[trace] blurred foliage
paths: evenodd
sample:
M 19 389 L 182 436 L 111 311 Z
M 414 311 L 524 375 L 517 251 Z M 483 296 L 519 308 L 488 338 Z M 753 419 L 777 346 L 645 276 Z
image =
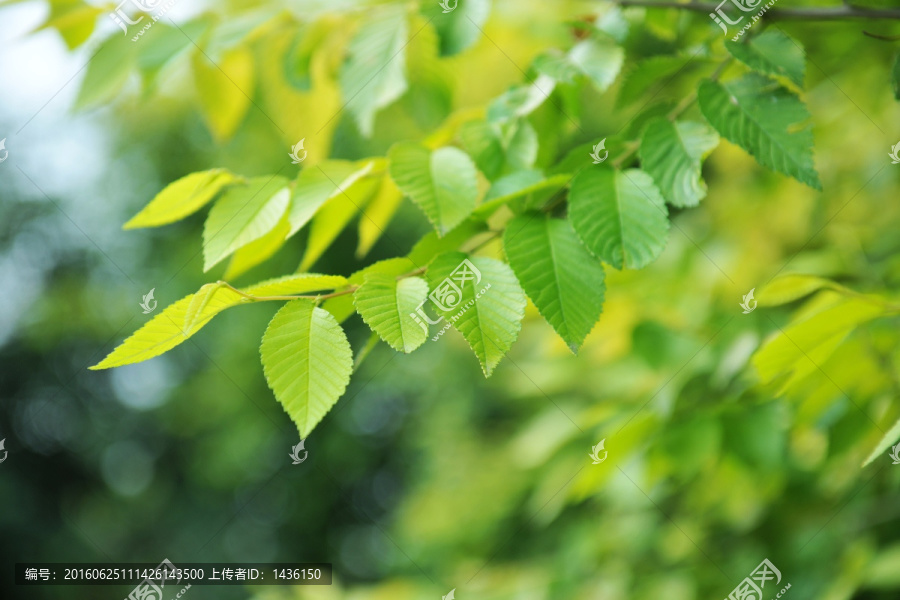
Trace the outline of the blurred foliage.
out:
M 111 234 L 161 189 L 189 173 L 217 168 L 250 179 L 278 171 L 289 148 L 305 135 L 308 165 L 385 156 L 394 143 L 415 139 L 435 148 L 456 139 L 490 181 L 520 171 L 520 154 L 480 163 L 465 125 L 529 97 L 519 65 L 531 76 L 570 77 L 562 54 L 578 44 L 586 27 L 601 30 L 621 49 L 622 76 L 571 88 L 563 84 L 527 118 L 540 143 L 534 159 L 550 180 L 604 137 L 611 152 L 640 139 L 650 118 L 671 112 L 728 56 L 752 64 L 751 49 L 729 51 L 707 16 L 584 2 L 496 2 L 485 13 L 461 0 L 453 21 L 438 21 L 431 2 L 390 34 L 419 33 L 406 47 L 405 84 L 389 73 L 376 74 L 380 92 L 349 104 L 342 68 L 365 55 L 358 28 L 379 26 L 361 3 L 225 4 L 174 25 L 160 19 L 140 39 L 92 32 L 101 11 L 78 2 L 53 2 L 45 26 L 59 30 L 68 48 L 109 49 L 105 63 L 90 62 L 74 104 L 83 109 L 109 105 L 96 125 L 114 140 L 108 180 L 81 191 L 30 163 L 5 162 L 1 274 L 22 296 L 5 300 L 1 427 L 10 455 L 0 478 L 3 561 L 315 560 L 335 563 L 336 582 L 331 588 L 191 588 L 190 597 L 285 599 L 437 598 L 454 588 L 459 599 L 684 599 L 724 597 L 766 556 L 792 585 L 786 597 L 895 599 L 900 589 L 899 468 L 891 464 L 883 438 L 900 417 L 897 291 L 900 275 L 896 176 L 887 156 L 898 121 L 891 79 L 896 47 L 862 35 L 858 23 L 777 22 L 778 31 L 802 44 L 808 61 L 803 96 L 814 127 L 815 165 L 823 192 L 762 168 L 740 146 L 724 140 L 703 164 L 704 193 L 693 187 L 670 204 L 671 229 L 664 252 L 640 271 L 606 268 L 603 313 L 576 356 L 530 302 L 517 343 L 486 381 L 461 335 L 451 334 L 407 357 L 378 344 L 359 366 L 345 394 L 306 443 L 311 457 L 300 467 L 285 462 L 297 430 L 271 397 L 254 349 L 275 306 L 239 306 L 165 356 L 110 372 L 85 371 L 145 319 L 136 303 L 152 286 L 164 306 L 205 284 L 198 214 L 168 228 Z M 342 230 L 315 263 L 316 271 L 348 277 L 373 262 L 405 255 L 432 228 L 417 206 L 403 201 L 382 236 Z M 305 228 L 253 268 L 252 282 L 291 273 L 308 250 L 313 228 Z M 29 590 L 33 598 L 105 597 L 118 588 L 44 588 Z M 355 355 L 368 346 L 369 328 L 355 315 L 343 324 Z M 781 93 L 797 94 L 797 71 L 788 60 Z M 604 438 L 610 459 L 593 466 L 587 452 Z M 738 300 L 753 287 L 760 306 L 743 315 Z M 481 256 L 502 258 L 502 239 L 481 246 Z M 240 79 L 229 87 L 203 57 Z M 3 578 L 3 597 L 27 597 Z M 481 36 L 459 21 L 467 15 L 485 29 Z M 793 175 L 813 183 L 803 165 L 793 165 Z M 879 34 L 890 35 L 899 26 L 879 21 Z M 308 133 L 306 124 L 329 121 L 321 131 Z M 389 20 L 400 5 L 382 2 Z M 755 25 L 757 39 L 777 29 Z M 653 158 L 635 145 L 643 167 Z M 580 123 L 572 128 L 558 106 Z

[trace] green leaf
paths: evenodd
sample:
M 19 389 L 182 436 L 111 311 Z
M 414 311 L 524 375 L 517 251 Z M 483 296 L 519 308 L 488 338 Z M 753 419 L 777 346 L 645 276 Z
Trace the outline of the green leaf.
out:
M 255 74 L 253 55 L 247 48 L 237 47 L 225 52 L 213 62 L 205 53 L 198 51 L 192 55 L 193 74 L 202 113 L 209 128 L 216 140 L 223 141 L 231 138 L 243 120 L 250 106 L 254 92 Z
M 430 231 L 417 242 L 407 256 L 414 266 L 413 268 L 419 268 L 428 265 L 437 255 L 458 249 L 465 243 L 477 234 L 484 233 L 487 229 L 485 222 L 472 219 L 468 219 L 444 236 L 439 236 L 435 231 Z
M 311 267 L 328 248 L 350 221 L 368 202 L 378 189 L 379 183 L 378 179 L 357 179 L 354 183 L 334 194 L 322 207 L 315 216 L 311 225 L 306 250 L 298 270 L 305 271 Z
M 348 161 L 335 160 L 323 162 L 311 167 L 304 168 L 298 175 L 291 199 L 288 217 L 291 227 L 288 237 L 292 236 L 310 221 L 322 205 L 330 198 L 340 193 L 340 189 L 346 188 L 352 183 L 349 179 L 361 169 L 358 165 Z
M 209 202 L 223 189 L 240 181 L 239 177 L 223 169 L 214 169 L 190 174 L 168 185 L 146 206 L 123 226 L 124 229 L 159 226 L 177 221 L 197 211 Z
M 488 108 L 488 122 L 500 122 L 516 118 L 526 117 L 537 109 L 549 98 L 556 86 L 556 80 L 548 75 L 540 74 L 533 83 L 514 87 L 494 100 Z
M 356 255 L 358 259 L 364 257 L 381 236 L 402 203 L 403 194 L 390 177 L 383 177 L 375 195 L 365 208 L 359 222 L 359 240 Z
M 126 37 L 113 36 L 102 42 L 88 64 L 75 105 L 76 109 L 83 109 L 110 102 L 116 98 L 127 82 L 135 64 L 137 47 Z
M 162 354 L 191 337 L 217 314 L 228 308 L 254 301 L 226 287 L 220 287 L 215 284 L 205 284 L 198 293 L 189 295 L 164 309 L 111 352 L 104 360 L 90 368 L 94 370 L 115 367 L 140 362 Z M 244 288 L 242 292 L 255 296 L 273 296 L 303 294 L 319 290 L 333 289 L 347 285 L 347 280 L 339 276 L 311 274 L 298 274 L 264 281 Z M 190 327 L 186 328 L 188 311 L 193 312 Z M 198 294 L 202 297 L 194 304 Z
M 653 177 L 664 197 L 673 205 L 679 207 L 696 206 L 706 195 L 706 186 L 701 177 L 701 159 L 718 145 L 719 139 L 715 131 L 704 124 L 691 122 L 673 123 L 664 118 L 656 118 L 648 124 L 641 139 L 640 154 L 642 168 Z
M 620 71 L 624 60 L 624 50 L 612 41 L 596 38 L 590 38 L 580 42 L 571 49 L 568 56 L 572 64 L 591 81 L 596 89 L 600 92 L 604 92 L 612 85 Z
M 464 336 L 477 357 L 486 376 L 490 375 L 516 339 L 520 330 L 526 303 L 525 296 L 515 276 L 509 266 L 497 260 L 483 257 L 470 257 L 460 252 L 448 252 L 435 258 L 428 268 L 427 276 L 432 292 L 429 297 L 436 311 Z M 465 267 L 472 275 L 476 274 L 463 260 L 468 260 L 477 271 L 478 277 L 461 281 L 460 270 Z M 449 310 L 443 310 L 435 301 L 436 297 Z M 450 295 L 444 295 L 444 291 L 451 291 Z
M 662 55 L 648 58 L 639 62 L 626 73 L 619 87 L 616 104 L 619 109 L 637 103 L 644 95 L 651 95 L 651 100 L 662 100 L 661 94 L 666 93 L 665 97 L 678 92 L 680 86 L 675 85 L 675 82 L 690 78 L 702 67 L 709 67 L 712 63 L 708 60 L 685 56 Z
M 445 147 L 432 151 L 425 147 L 414 143 L 403 142 L 393 145 L 389 152 L 391 177 L 403 193 L 407 195 L 421 208 L 437 231 L 443 236 L 466 218 L 475 207 L 478 197 L 477 172 L 469 156 L 457 148 Z
M 395 350 L 410 353 L 426 341 L 428 331 L 409 315 L 414 314 L 420 304 L 426 300 L 428 293 L 428 285 L 425 280 L 419 277 L 407 277 L 399 280 L 394 276 L 379 274 L 370 274 L 354 294 L 354 304 L 360 315 L 367 325 Z
M 185 314 L 183 326 L 183 331 L 192 331 L 203 316 L 204 311 L 218 291 L 225 286 L 222 282 L 204 284 L 193 296 Z M 227 295 L 232 298 L 233 290 L 226 289 Z
M 821 184 L 813 163 L 812 149 L 813 137 L 810 128 L 800 126 L 811 117 L 800 99 L 789 91 L 770 80 L 751 73 L 740 80 L 725 85 L 709 80 L 703 81 L 700 86 L 698 96 L 701 111 L 708 121 L 722 136 L 741 147 L 753 156 L 761 165 L 792 177 L 814 189 L 821 190 Z
M 867 466 L 877 458 L 882 455 L 896 442 L 900 439 L 900 420 L 898 420 L 882 438 L 865 461 L 863 462 L 862 467 Z
M 402 6 L 382 6 L 368 11 L 364 22 L 349 46 L 347 60 L 340 74 L 340 82 L 347 108 L 356 119 L 361 133 L 368 138 L 372 135 L 375 115 L 378 110 L 392 103 L 402 96 L 407 89 L 405 70 L 406 55 L 404 50 L 410 39 L 406 19 L 406 8 Z
M 171 305 L 155 316 L 128 338 L 99 363 L 89 368 L 96 370 L 126 365 L 143 361 L 162 354 L 186 340 L 199 330 L 218 313 L 241 302 L 241 296 L 231 290 L 222 289 L 205 305 L 201 313 L 191 319 L 193 324 L 191 329 L 185 329 L 186 317 L 195 295 L 191 294 Z
M 419 267 L 408 258 L 399 257 L 376 262 L 352 274 L 348 279 L 348 283 L 354 285 L 361 285 L 365 282 L 365 278 L 371 274 L 381 274 L 396 277 L 408 274 Z M 356 312 L 352 295 L 348 294 L 330 298 L 323 304 L 323 308 L 331 312 L 340 323 Z
M 450 56 L 459 53 L 468 48 L 478 40 L 482 34 L 481 30 L 488 18 L 491 8 L 491 0 L 464 0 L 458 3 L 457 8 L 448 13 L 444 13 L 437 1 L 429 4 L 425 14 L 431 18 L 440 37 L 440 48 L 442 56 Z M 456 3 L 451 0 L 451 5 Z
M 526 293 L 542 315 L 575 353 L 597 321 L 602 310 L 605 286 L 603 266 L 585 248 L 567 221 L 539 214 L 527 214 L 515 218 L 508 224 L 504 236 L 504 249 L 510 265 Z
M 754 70 L 767 75 L 782 76 L 787 78 L 799 87 L 803 87 L 805 71 L 805 53 L 799 44 L 781 31 L 776 29 L 768 29 L 747 43 L 726 41 L 725 46 L 730 54 L 749 67 Z
M 458 134 L 464 148 L 474 160 L 479 170 L 490 180 L 496 179 L 501 173 L 532 168 L 539 150 L 537 135 L 532 125 L 526 119 L 516 119 L 502 124 L 478 120 L 465 122 L 460 128 Z
M 884 306 L 866 299 L 842 297 L 825 309 L 801 321 L 792 324 L 766 343 L 753 357 L 753 363 L 765 384 L 784 374 L 790 374 L 790 379 L 781 386 L 782 391 L 808 374 L 818 370 L 846 337 L 859 325 L 883 315 L 885 311 Z
M 208 271 L 220 261 L 241 247 L 263 236 L 276 226 L 287 209 L 290 197 L 287 180 L 279 176 L 263 176 L 249 179 L 247 185 L 229 188 L 213 206 L 206 220 L 203 235 L 204 271 Z
M 562 174 L 546 177 L 538 169 L 513 173 L 496 180 L 488 191 L 483 202 L 473 213 L 474 218 L 485 218 L 490 216 L 497 208 L 520 198 L 532 197 L 528 205 L 540 205 L 546 203 L 546 199 L 560 190 L 571 180 L 571 176 L 567 174 Z
M 273 229 L 258 239 L 239 248 L 232 256 L 225 271 L 223 278 L 227 280 L 232 280 L 240 276 L 268 259 L 284 246 L 290 227 L 286 212 Z
M 36 31 L 52 28 L 58 30 L 70 51 L 85 43 L 94 30 L 97 17 L 104 12 L 101 8 L 89 5 L 81 0 L 56 0 L 48 3 L 50 11 L 46 20 Z
M 326 275 L 311 273 L 303 273 L 301 274 L 294 274 L 267 280 L 242 288 L 245 293 L 255 296 L 279 296 L 301 294 L 305 294 L 315 291 L 337 289 L 348 285 L 348 280 L 344 277 L 336 275 Z
M 758 294 L 758 306 L 775 306 L 788 303 L 808 295 L 813 292 L 826 287 L 846 289 L 827 279 L 811 275 L 795 274 L 788 274 L 776 278 L 761 289 Z
M 569 218 L 577 234 L 591 252 L 616 268 L 639 269 L 654 260 L 665 247 L 669 225 L 665 204 L 651 177 L 641 170 L 614 171 L 607 168 L 595 168 L 582 171 L 572 181 L 569 197 Z
M 296 300 L 288 303 L 278 311 L 270 322 L 262 339 L 260 353 L 265 376 L 269 386 L 284 409 L 297 426 L 301 438 L 306 438 L 344 392 L 349 381 L 353 365 L 351 348 L 344 332 L 333 316 L 309 300 Z

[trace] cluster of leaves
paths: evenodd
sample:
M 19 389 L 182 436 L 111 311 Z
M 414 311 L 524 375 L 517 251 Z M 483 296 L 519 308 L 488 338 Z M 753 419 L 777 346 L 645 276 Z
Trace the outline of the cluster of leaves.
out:
M 792 322 L 758 350 L 753 357 L 753 362 L 763 384 L 771 384 L 776 387 L 778 395 L 800 390 L 809 375 L 823 368 L 841 347 L 847 347 L 852 334 L 871 322 L 900 314 L 900 306 L 889 299 L 878 295 L 859 293 L 829 279 L 812 275 L 792 274 L 777 278 L 760 291 L 759 306 L 766 307 L 788 304 L 815 293 L 814 297 L 794 316 Z M 866 466 L 882 455 L 889 447 L 900 439 L 900 419 L 883 436 L 862 465 Z M 814 410 L 823 410 L 824 405 Z
M 599 165 L 591 160 L 592 138 L 570 115 L 583 114 L 584 95 L 603 95 L 618 79 L 626 61 L 627 17 L 615 9 L 571 25 L 572 47 L 544 51 L 531 62 L 527 81 L 502 94 L 482 110 L 445 114 L 439 126 L 421 141 L 399 141 L 384 155 L 356 161 L 326 159 L 324 135 L 312 138 L 309 157 L 293 180 L 278 174 L 247 178 L 220 168 L 192 174 L 171 183 L 128 223 L 125 228 L 154 227 L 178 221 L 212 202 L 202 235 L 205 272 L 229 257 L 224 279 L 233 279 L 272 256 L 295 234 L 308 228 L 307 247 L 295 274 L 239 288 L 219 280 L 163 310 L 93 368 L 102 369 L 147 360 L 186 340 L 225 308 L 258 301 L 287 301 L 266 330 L 260 348 L 266 379 L 304 438 L 345 391 L 354 367 L 351 347 L 339 323 L 357 311 L 376 337 L 400 352 L 412 352 L 429 337 L 419 314 L 427 309 L 457 329 L 468 342 L 488 376 L 517 339 L 528 299 L 575 353 L 600 317 L 604 299 L 604 267 L 639 270 L 657 258 L 666 246 L 670 209 L 696 206 L 708 193 L 701 172 L 702 161 L 724 137 L 753 155 L 760 164 L 820 190 L 821 185 L 813 164 L 809 116 L 797 93 L 804 80 L 804 53 L 798 43 L 779 31 L 766 31 L 737 45 L 712 35 L 690 54 L 637 59 L 617 88 L 619 106 L 645 105 L 619 133 L 604 137 L 615 158 Z M 378 113 L 410 95 L 435 98 L 447 83 L 440 74 L 445 62 L 477 41 L 489 11 L 488 2 L 470 1 L 449 15 L 391 5 L 376 7 L 349 23 L 322 16 L 304 24 L 289 43 L 298 89 L 329 89 L 362 136 L 372 136 Z M 434 227 L 407 255 L 374 263 L 347 277 L 307 272 L 358 215 L 358 256 L 364 257 L 386 229 L 405 197 L 411 199 Z M 246 110 L 218 103 L 214 84 L 206 102 L 200 97 L 211 130 L 218 138 L 232 134 Z M 220 65 L 224 72 L 253 73 L 246 37 L 232 36 L 230 48 L 219 34 L 214 56 L 248 68 Z M 696 89 L 675 105 L 651 102 L 661 81 L 698 73 L 689 84 Z M 218 77 L 218 85 L 250 85 L 252 75 L 242 82 Z M 477 276 L 453 279 L 463 263 Z M 405 52 L 417 39 L 428 51 Z M 332 131 L 319 123 L 306 122 L 307 129 Z M 81 97 L 94 85 L 89 71 Z

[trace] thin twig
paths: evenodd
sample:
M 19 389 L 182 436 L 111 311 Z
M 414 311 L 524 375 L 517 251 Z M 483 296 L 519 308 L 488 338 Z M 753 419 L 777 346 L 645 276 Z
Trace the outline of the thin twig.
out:
M 773 8 L 765 12 L 765 17 L 775 20 L 803 20 L 828 21 L 850 19 L 889 19 L 900 20 L 900 9 L 875 9 L 846 4 L 844 6 L 831 8 Z M 686 10 L 695 12 L 710 13 L 718 9 L 722 4 L 692 2 L 684 3 L 673 1 L 645 0 L 612 0 L 614 4 L 623 7 L 669 8 Z

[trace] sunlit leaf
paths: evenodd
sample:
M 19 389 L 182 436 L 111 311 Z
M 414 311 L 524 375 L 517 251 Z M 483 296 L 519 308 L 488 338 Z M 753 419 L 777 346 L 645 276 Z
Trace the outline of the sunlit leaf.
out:
M 262 237 L 278 224 L 288 207 L 290 192 L 285 178 L 277 176 L 252 177 L 246 185 L 229 188 L 214 205 L 206 219 L 203 236 L 204 271 L 207 271 L 239 248 Z
M 213 169 L 208 171 L 193 173 L 175 181 L 167 186 L 146 206 L 124 225 L 124 229 L 159 226 L 177 221 L 197 211 L 209 202 L 222 190 L 241 181 L 240 178 L 223 169 Z
M 513 272 L 506 264 L 491 258 L 472 256 L 459 252 L 448 252 L 435 258 L 428 269 L 427 276 L 433 296 L 438 295 L 448 310 L 443 310 L 440 305 L 432 302 L 434 310 L 446 319 L 441 325 L 455 327 L 467 341 L 478 359 L 485 375 L 489 376 L 517 338 L 526 303 L 525 296 Z M 461 267 L 468 269 L 470 276 L 463 281 L 453 276 L 454 270 L 458 274 Z M 466 267 L 463 260 L 469 260 L 478 273 Z M 442 294 L 449 289 L 451 295 Z
M 444 147 L 433 151 L 416 143 L 402 142 L 393 146 L 389 153 L 391 177 L 403 193 L 407 195 L 421 208 L 437 231 L 443 235 L 457 225 L 471 213 L 475 206 L 478 197 L 477 174 L 474 164 L 466 153 L 454 147 Z
M 202 113 L 211 132 L 217 140 L 227 140 L 232 137 L 249 109 L 254 92 L 255 80 L 254 60 L 251 51 L 242 47 L 237 47 L 224 52 L 221 56 L 213 58 L 199 51 L 192 55 L 193 72 Z
M 409 315 L 415 312 L 428 295 L 428 285 L 425 280 L 419 277 L 407 277 L 398 280 L 395 276 L 380 274 L 369 274 L 354 294 L 354 303 L 358 312 L 367 325 L 395 350 L 410 353 L 426 341 L 428 331 Z
M 353 365 L 351 347 L 341 327 L 329 312 L 315 306 L 314 302 L 307 300 L 296 300 L 288 303 L 278 311 L 269 324 L 263 337 L 260 349 L 262 364 L 267 382 L 286 412 L 297 426 L 301 438 L 306 438 L 344 392 L 349 381 Z
M 403 194 L 390 177 L 385 176 L 381 178 L 377 192 L 365 207 L 359 221 L 359 239 L 356 256 L 360 258 L 365 256 L 382 235 L 401 204 L 403 199 Z

